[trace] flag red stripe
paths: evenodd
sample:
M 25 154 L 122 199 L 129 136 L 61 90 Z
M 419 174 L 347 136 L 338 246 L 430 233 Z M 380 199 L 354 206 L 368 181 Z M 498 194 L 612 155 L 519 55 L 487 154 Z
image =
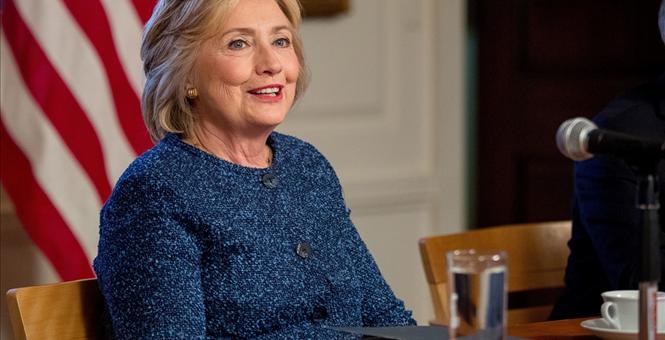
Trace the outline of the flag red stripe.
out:
M 131 0 L 137 13 L 143 24 L 147 22 L 152 14 L 153 9 L 156 3 L 156 0 Z
M 104 10 L 100 2 L 93 0 L 65 0 L 64 2 L 94 47 L 104 66 L 112 93 L 119 122 L 128 140 L 132 146 L 136 154 L 140 154 L 153 145 L 142 120 L 139 98 L 132 88 L 120 61 L 114 44 L 111 29 Z
M 17 11 L 13 0 L 8 0 L 4 4 L 2 27 L 18 66 L 22 77 L 37 103 L 54 126 L 65 143 L 93 182 L 101 201 L 105 201 L 110 193 L 110 183 L 104 166 L 105 162 L 100 143 L 88 118 L 75 99 L 64 82 L 53 67 Z
M 64 221 L 62 217 L 39 185 L 33 173 L 30 163 L 11 138 L 6 129 L 4 122 L 0 121 L 0 151 L 4 160 L 0 164 L 0 181 L 14 203 L 17 216 L 28 234 L 50 261 L 57 272 L 63 280 L 72 280 L 76 279 L 94 277 L 89 261 L 82 247 Z

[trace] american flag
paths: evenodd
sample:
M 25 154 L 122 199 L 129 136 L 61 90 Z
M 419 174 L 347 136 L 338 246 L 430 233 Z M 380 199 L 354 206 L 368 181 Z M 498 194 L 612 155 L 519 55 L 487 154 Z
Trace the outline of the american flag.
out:
M 63 281 L 94 276 L 90 263 L 97 251 L 99 211 L 121 173 L 137 155 L 152 146 L 140 114 L 140 95 L 144 81 L 139 53 L 142 28 L 150 16 L 155 0 L 0 0 L 1 15 L 0 54 L 0 181 L 15 206 L 16 214 L 29 235 L 45 255 Z

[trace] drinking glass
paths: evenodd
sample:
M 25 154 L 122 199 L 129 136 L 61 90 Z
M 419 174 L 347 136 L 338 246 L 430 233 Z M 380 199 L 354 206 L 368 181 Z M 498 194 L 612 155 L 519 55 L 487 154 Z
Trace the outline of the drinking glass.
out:
M 489 339 L 504 339 L 506 335 L 507 279 L 507 254 L 503 251 L 479 251 L 472 249 L 456 250 L 447 252 L 449 310 L 449 330 L 451 339 L 462 337 Z

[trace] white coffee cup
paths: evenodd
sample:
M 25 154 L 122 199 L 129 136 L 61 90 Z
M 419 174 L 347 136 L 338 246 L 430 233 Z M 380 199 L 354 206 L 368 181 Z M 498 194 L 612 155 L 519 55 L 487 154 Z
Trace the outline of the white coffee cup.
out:
M 639 324 L 639 291 L 635 290 L 618 290 L 605 292 L 601 294 L 604 302 L 601 307 L 601 314 L 604 320 L 613 328 L 628 331 L 637 331 Z M 657 325 L 658 331 L 665 331 L 665 292 L 657 292 Z

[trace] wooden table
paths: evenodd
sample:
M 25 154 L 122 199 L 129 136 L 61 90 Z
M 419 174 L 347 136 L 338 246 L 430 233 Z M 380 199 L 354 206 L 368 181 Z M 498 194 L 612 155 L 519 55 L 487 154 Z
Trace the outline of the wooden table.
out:
M 507 330 L 508 335 L 518 337 L 530 339 L 598 339 L 592 332 L 580 326 L 580 323 L 585 320 L 593 318 L 586 318 L 570 319 L 553 321 L 539 322 L 509 326 Z

